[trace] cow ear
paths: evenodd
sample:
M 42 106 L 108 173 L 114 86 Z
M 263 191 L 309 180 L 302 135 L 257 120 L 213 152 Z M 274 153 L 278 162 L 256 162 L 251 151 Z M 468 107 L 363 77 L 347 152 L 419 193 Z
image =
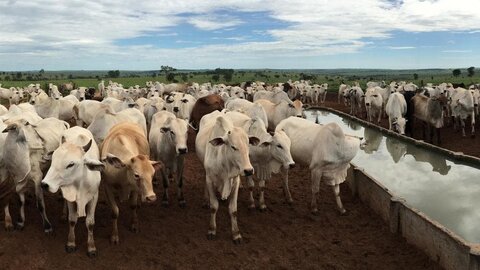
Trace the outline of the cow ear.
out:
M 209 142 L 214 146 L 219 146 L 225 144 L 225 142 L 223 138 L 219 137 L 213 139 Z
M 116 168 L 121 168 L 126 166 L 119 158 L 114 155 L 109 153 L 106 158 L 101 161 L 104 162 L 108 162 L 108 163 Z
M 151 161 L 150 160 L 151 164 L 155 170 L 156 171 L 158 171 L 164 168 L 164 166 L 163 162 L 159 161 Z
M 7 126 L 2 132 L 3 133 L 7 133 L 11 130 L 15 130 L 17 129 L 17 125 L 15 124 L 11 124 Z
M 258 145 L 260 141 L 257 137 L 252 137 L 254 136 L 250 137 L 249 138 L 249 144 L 253 145 L 254 146 Z
M 61 144 L 65 143 L 66 141 L 65 137 L 63 136 L 61 136 Z
M 92 140 L 91 138 L 87 144 L 83 146 L 83 149 L 85 153 L 88 152 L 92 145 Z M 63 135 L 62 138 L 64 138 Z
M 262 147 L 266 147 L 271 145 L 271 141 L 266 141 L 261 144 L 259 145 Z
M 101 162 L 99 160 L 91 159 L 85 159 L 85 164 L 89 170 L 94 171 L 103 171 L 105 167 L 105 165 Z

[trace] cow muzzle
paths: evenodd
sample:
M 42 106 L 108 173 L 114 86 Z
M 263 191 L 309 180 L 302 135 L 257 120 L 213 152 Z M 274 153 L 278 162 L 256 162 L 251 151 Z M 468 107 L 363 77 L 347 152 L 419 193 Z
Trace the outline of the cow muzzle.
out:
M 148 203 L 152 203 L 156 201 L 157 199 L 156 195 L 150 195 L 152 196 L 147 196 L 146 198 L 146 202 Z
M 83 101 L 85 98 L 84 97 L 80 97 L 80 101 Z
M 295 163 L 291 163 L 288 165 L 289 169 L 293 169 L 294 168 L 296 164 Z
M 179 108 L 178 107 L 174 107 L 173 110 L 173 111 L 177 113 L 178 111 L 179 113 Z
M 369 106 L 370 106 L 370 103 L 367 103 L 364 105 Z
M 41 187 L 44 191 L 48 191 L 49 187 L 49 185 L 47 183 L 43 182 L 41 182 Z
M 253 175 L 254 171 L 253 169 L 246 169 L 248 170 L 244 170 L 244 172 L 245 176 L 249 176 Z
M 30 101 L 30 104 L 34 105 L 35 103 L 35 101 Z
M 135 107 L 135 104 L 128 104 L 128 107 L 131 108 Z
M 178 148 L 178 153 L 181 155 L 185 154 L 189 151 L 188 150 L 187 148 L 180 148 L 179 150 Z

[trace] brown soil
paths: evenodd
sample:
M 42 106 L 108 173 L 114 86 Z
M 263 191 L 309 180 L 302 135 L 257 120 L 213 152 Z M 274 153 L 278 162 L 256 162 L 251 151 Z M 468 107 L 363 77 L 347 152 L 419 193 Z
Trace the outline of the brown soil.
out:
M 441 142 L 440 146 L 447 149 L 458 152 L 463 152 L 464 154 L 473 156 L 480 157 L 480 136 L 474 137 L 470 136 L 470 130 L 469 119 L 466 123 L 465 131 L 467 136 L 463 138 L 461 131 L 455 131 L 451 122 L 448 118 L 448 122 L 440 131 Z M 343 103 L 339 104 L 338 102 L 337 93 L 328 93 L 324 106 L 338 110 L 346 113 L 350 113 L 350 107 L 346 107 Z M 419 121 L 416 121 L 413 126 L 413 138 L 423 140 L 423 127 Z M 380 125 L 381 126 L 388 129 L 388 118 L 382 118 Z M 363 111 L 359 118 L 366 120 L 365 111 Z M 436 140 L 434 137 L 434 141 L 436 145 Z
M 341 197 L 348 212 L 346 216 L 340 216 L 336 209 L 333 193 L 327 186 L 322 186 L 319 198 L 320 216 L 312 216 L 309 211 L 310 193 L 310 175 L 307 168 L 297 167 L 291 171 L 290 184 L 294 203 L 291 207 L 284 202 L 280 176 L 275 176 L 267 185 L 266 192 L 267 212 L 248 211 L 248 193 L 246 189 L 239 190 L 238 213 L 239 226 L 244 239 L 241 245 L 234 245 L 231 240 L 230 223 L 226 204 L 221 204 L 217 218 L 217 240 L 209 241 L 206 237 L 210 212 L 202 207 L 204 175 L 203 167 L 193 152 L 194 146 L 190 143 L 189 148 L 191 152 L 186 155 L 186 174 L 185 195 L 188 207 L 181 209 L 176 202 L 173 188 L 170 193 L 171 207 L 163 208 L 158 201 L 152 205 L 142 205 L 139 211 L 140 231 L 136 234 L 128 230 L 130 210 L 127 204 L 121 204 L 119 223 L 120 245 L 116 246 L 108 244 L 111 231 L 110 210 L 104 200 L 104 194 L 100 193 L 100 200 L 96 212 L 95 237 L 99 257 L 91 259 L 86 256 L 86 231 L 84 220 L 79 221 L 76 228 L 78 249 L 75 253 L 67 254 L 64 249 L 68 230 L 68 223 L 60 221 L 62 204 L 57 195 L 46 194 L 47 211 L 55 230 L 54 235 L 44 235 L 39 214 L 35 207 L 33 198 L 29 196 L 26 211 L 26 226 L 24 230 L 10 232 L 0 231 L 0 269 L 219 269 L 439 269 L 438 264 L 432 261 L 422 252 L 409 244 L 401 237 L 390 233 L 386 224 L 364 204 L 352 197 L 346 185 L 342 185 Z M 17 203 L 10 208 L 14 219 L 18 216 Z M 155 191 L 161 196 L 163 188 L 159 186 Z

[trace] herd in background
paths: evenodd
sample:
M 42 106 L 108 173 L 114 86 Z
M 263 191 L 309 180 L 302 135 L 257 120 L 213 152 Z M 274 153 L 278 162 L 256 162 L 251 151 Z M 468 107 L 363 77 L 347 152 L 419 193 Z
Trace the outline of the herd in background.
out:
M 2 93 L 10 91 L 8 95 L 0 97 L 10 100 L 9 108 L 0 106 L 0 175 L 0 190 L 14 190 L 20 198 L 19 218 L 14 223 L 10 215 L 7 193 L 0 193 L 0 202 L 4 202 L 6 230 L 21 229 L 25 226 L 25 194 L 29 181 L 34 183 L 37 207 L 41 213 L 45 233 L 51 233 L 53 228 L 47 216 L 43 192 L 47 190 L 54 193 L 60 190 L 65 201 L 63 217 L 70 221 L 66 252 L 76 251 L 74 228 L 79 217 L 86 217 L 88 256 L 97 255 L 93 233 L 100 184 L 104 186 L 106 200 L 112 211 L 112 233 L 110 239 L 111 244 L 119 244 L 118 224 L 119 211 L 117 197 L 122 201 L 128 201 L 132 210 L 130 230 L 138 231 L 137 209 L 140 202 L 151 204 L 157 200 L 153 182 L 157 180 L 163 184 L 162 205 L 170 205 L 168 185 L 173 177 L 177 189 L 176 194 L 179 206 L 183 207 L 187 204 L 183 191 L 186 184 L 182 173 L 186 164 L 184 157 L 188 150 L 188 129 L 196 131 L 195 146 L 196 154 L 205 169 L 205 205 L 211 209 L 208 239 L 216 238 L 216 215 L 219 205 L 218 199 L 228 200 L 228 209 L 231 219 L 233 242 L 240 243 L 242 238 L 237 221 L 237 200 L 241 176 L 246 177 L 249 189 L 249 208 L 256 208 L 254 189 L 257 180 L 260 193 L 258 206 L 261 211 L 267 208 L 264 195 L 265 184 L 273 174 L 282 171 L 284 195 L 288 204 L 293 201 L 288 184 L 288 171 L 298 163 L 311 169 L 312 213 L 319 214 L 316 201 L 321 181 L 332 187 L 339 213 L 345 213 L 339 194 L 339 184 L 344 182 L 349 164 L 363 144 L 361 138 L 345 134 L 337 123 L 320 124 L 304 119 L 303 102 L 322 103 L 325 99 L 327 84 L 310 86 L 308 82 L 289 82 L 273 85 L 257 82 L 242 83 L 239 87 L 220 84 L 164 84 L 157 82 L 147 82 L 145 87 L 135 86 L 126 89 L 119 83 L 101 81 L 96 92 L 84 87 L 49 85 L 47 92 L 33 84 L 21 89 L 0 89 Z
M 340 85 L 338 93 L 338 104 L 342 101 L 345 105 L 350 107 L 350 114 L 354 116 L 364 116 L 368 121 L 380 123 L 382 117 L 388 117 L 389 128 L 401 134 L 413 135 L 412 122 L 416 120 L 421 121 L 424 125 L 423 133 L 424 139 L 433 143 L 433 137 L 436 133 L 437 143 L 441 144 L 440 133 L 440 128 L 452 124 L 455 130 L 461 129 L 462 135 L 466 137 L 465 126 L 468 120 L 471 127 L 471 136 L 475 137 L 475 121 L 479 114 L 480 90 L 480 85 L 472 84 L 466 89 L 465 85 L 455 85 L 451 83 L 442 83 L 438 85 L 429 84 L 420 88 L 413 83 L 399 82 L 393 82 L 387 85 L 383 82 L 368 82 L 365 92 L 357 82 L 352 86 L 344 84 Z

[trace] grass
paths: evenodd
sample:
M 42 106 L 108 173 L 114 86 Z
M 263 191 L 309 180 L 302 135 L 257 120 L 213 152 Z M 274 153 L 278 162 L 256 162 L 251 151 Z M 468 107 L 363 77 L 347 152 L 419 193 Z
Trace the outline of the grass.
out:
M 332 70 L 236 70 L 230 82 L 226 82 L 221 74 L 218 83 L 212 80 L 212 71 L 176 71 L 175 79 L 182 83 L 187 83 L 196 82 L 201 83 L 210 82 L 215 83 L 238 84 L 245 81 L 263 81 L 271 84 L 285 82 L 290 79 L 293 81 L 298 80 L 303 77 L 312 77 L 311 81 L 315 83 L 329 83 L 329 91 L 336 91 L 341 83 L 353 84 L 357 80 L 364 89 L 367 81 L 375 81 L 411 81 L 418 85 L 429 83 L 438 84 L 443 82 L 460 83 L 467 85 L 480 82 L 480 74 L 469 77 L 464 74 L 458 77 L 452 77 L 452 70 L 446 69 L 416 70 L 384 70 L 338 69 Z M 43 79 L 39 80 L 28 80 L 16 81 L 4 80 L 6 75 L 12 77 L 15 72 L 0 74 L 0 82 L 3 87 L 23 87 L 33 83 L 40 83 L 45 90 L 49 82 L 58 85 L 72 81 L 76 86 L 97 87 L 101 77 L 107 82 L 110 80 L 120 83 L 125 87 L 128 87 L 137 85 L 144 86 L 147 81 L 156 81 L 167 83 L 166 76 L 151 76 L 155 71 L 121 71 L 121 75 L 131 76 L 130 77 L 110 78 L 105 78 L 106 71 L 45 71 L 42 75 Z M 24 72 L 23 77 L 32 76 L 35 72 Z M 74 79 L 57 79 L 64 76 L 68 74 Z M 414 73 L 418 74 L 418 79 L 413 81 Z M 89 78 L 74 78 L 76 77 L 91 77 Z

